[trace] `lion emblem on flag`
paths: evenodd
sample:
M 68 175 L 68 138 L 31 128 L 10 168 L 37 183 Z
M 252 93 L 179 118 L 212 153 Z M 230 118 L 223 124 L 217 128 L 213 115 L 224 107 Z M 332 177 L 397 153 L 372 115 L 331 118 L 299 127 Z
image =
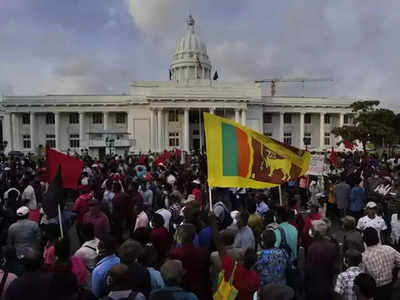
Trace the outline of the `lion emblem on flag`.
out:
M 291 177 L 290 173 L 292 165 L 291 162 L 285 159 L 279 159 L 275 153 L 268 151 L 268 153 L 265 157 L 260 166 L 261 169 L 267 169 L 267 175 L 268 177 L 272 177 L 275 171 L 280 171 L 283 175 L 282 180 L 284 181 L 288 181 Z

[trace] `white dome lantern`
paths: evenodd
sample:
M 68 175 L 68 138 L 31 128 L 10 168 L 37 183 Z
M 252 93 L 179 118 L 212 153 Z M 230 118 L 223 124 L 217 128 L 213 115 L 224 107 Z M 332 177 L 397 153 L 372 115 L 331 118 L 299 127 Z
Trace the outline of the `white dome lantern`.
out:
M 178 44 L 170 67 L 170 79 L 182 83 L 186 82 L 190 80 L 203 79 L 210 80 L 211 76 L 211 70 L 212 66 L 207 53 L 207 49 L 204 43 L 195 32 L 194 27 L 195 21 L 190 14 L 187 20 L 187 30 L 184 36 Z

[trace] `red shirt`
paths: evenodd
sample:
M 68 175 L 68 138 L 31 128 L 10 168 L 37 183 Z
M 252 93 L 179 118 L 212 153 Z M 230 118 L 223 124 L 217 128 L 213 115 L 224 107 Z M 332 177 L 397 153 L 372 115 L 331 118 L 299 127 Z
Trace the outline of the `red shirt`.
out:
M 238 263 L 234 275 L 233 283 L 234 287 L 238 290 L 238 294 L 237 299 L 240 300 L 252 300 L 254 293 L 258 290 L 260 286 L 260 282 L 258 274 L 253 270 L 248 270 Z M 231 275 L 235 264 L 235 262 L 230 255 L 225 255 L 222 260 L 222 262 L 224 273 L 224 277 L 226 281 L 229 281 Z
M 151 236 L 151 241 L 159 256 L 159 259 L 162 260 L 167 257 L 170 245 L 169 233 L 168 232 L 166 228 L 164 226 L 152 229 Z
M 73 209 L 77 214 L 76 224 L 83 224 L 83 219 L 85 214 L 89 211 L 89 207 L 88 202 L 93 196 L 93 195 L 92 191 L 91 193 L 83 194 L 76 199 L 75 202 Z
M 196 197 L 195 198 L 199 204 L 201 209 L 202 207 L 202 194 L 200 190 L 201 189 L 195 188 L 192 190 L 192 194 Z
M 322 219 L 322 215 L 318 212 L 315 213 L 311 215 L 306 218 L 305 223 L 303 229 L 302 236 L 302 240 L 301 245 L 305 248 L 307 249 L 309 245 L 310 245 L 312 240 L 310 236 L 309 235 L 309 231 L 311 227 L 313 221 Z
M 175 248 L 171 249 L 170 254 L 170 259 L 176 259 L 181 260 L 184 268 L 187 272 L 183 280 L 182 286 L 184 290 L 195 293 L 200 300 L 209 300 L 211 297 L 211 291 L 209 281 L 209 255 L 207 249 L 195 247 L 193 244 L 186 244 L 181 246 L 181 248 Z
M 118 220 L 119 218 L 122 223 L 122 220 L 127 218 L 129 214 L 130 206 L 130 201 L 129 197 L 126 193 L 122 192 L 117 192 L 114 196 L 112 200 L 113 212 L 113 217 L 117 218 Z
M 96 237 L 100 239 L 105 233 L 109 233 L 110 231 L 110 226 L 109 221 L 107 217 L 104 213 L 100 212 L 97 216 L 93 216 L 90 212 L 88 212 L 84 215 L 83 220 L 83 224 L 92 223 L 94 226 L 94 232 Z

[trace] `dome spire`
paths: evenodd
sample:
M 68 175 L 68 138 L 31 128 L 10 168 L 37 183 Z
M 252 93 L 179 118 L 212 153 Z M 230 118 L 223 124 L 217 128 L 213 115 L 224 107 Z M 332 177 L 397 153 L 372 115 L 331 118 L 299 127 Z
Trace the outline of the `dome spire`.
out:
M 192 15 L 190 13 L 187 19 L 187 25 L 190 26 L 194 26 L 195 22 L 195 21 Z

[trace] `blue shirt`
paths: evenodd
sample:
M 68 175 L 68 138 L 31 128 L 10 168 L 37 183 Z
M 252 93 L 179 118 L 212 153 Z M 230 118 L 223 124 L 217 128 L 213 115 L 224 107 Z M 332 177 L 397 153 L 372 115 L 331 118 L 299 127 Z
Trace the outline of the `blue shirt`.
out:
M 162 298 L 165 298 L 177 300 L 198 300 L 197 296 L 193 293 L 189 292 L 185 292 L 182 288 L 178 287 L 170 287 L 168 286 L 163 288 L 155 290 L 151 292 L 150 297 L 155 294 L 159 294 L 157 295 L 161 297 L 156 299 L 162 299 L 161 296 L 165 296 Z
M 280 227 L 285 231 L 286 241 L 289 247 L 291 248 L 292 252 L 291 256 L 291 260 L 295 260 L 297 257 L 297 249 L 298 233 L 296 228 L 287 222 L 283 222 L 285 223 L 281 223 L 278 227 Z M 281 235 L 279 229 L 274 230 L 276 238 L 275 247 L 279 249 L 281 242 Z
M 199 232 L 199 244 L 201 248 L 206 248 L 210 250 L 212 246 L 212 235 L 211 228 L 212 227 L 208 226 L 204 228 Z
M 366 199 L 365 191 L 362 187 L 358 186 L 356 186 L 352 188 L 351 193 L 351 199 L 349 209 L 350 211 L 357 212 L 361 211 L 364 207 L 364 203 Z
M 256 264 L 255 268 L 259 274 L 261 286 L 263 286 L 271 283 L 275 284 L 279 284 L 286 285 L 286 270 L 288 263 L 288 259 L 287 255 L 282 249 L 276 248 L 268 249 L 261 251 L 261 254 Z
M 155 269 L 151 267 L 148 267 L 147 269 L 150 275 L 151 286 L 151 290 L 153 290 L 165 287 L 165 284 L 162 277 L 160 272 Z
M 107 275 L 112 266 L 113 266 L 120 263 L 120 259 L 114 254 L 112 254 L 112 255 L 104 257 L 103 259 L 98 262 L 92 273 L 92 291 L 94 295 L 98 298 L 102 297 L 102 296 L 106 295 L 107 291 L 107 283 L 106 281 Z

